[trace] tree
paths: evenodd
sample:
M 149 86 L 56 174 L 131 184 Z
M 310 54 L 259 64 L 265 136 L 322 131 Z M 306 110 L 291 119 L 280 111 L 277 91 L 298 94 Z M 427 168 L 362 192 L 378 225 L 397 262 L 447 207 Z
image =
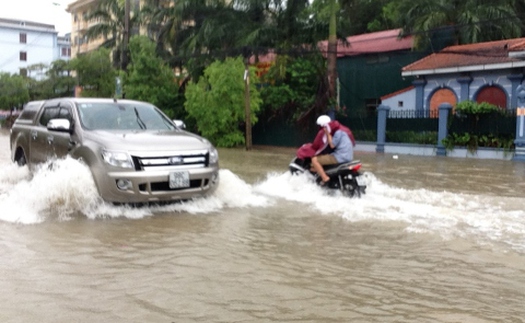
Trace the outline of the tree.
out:
M 337 7 L 336 6 L 336 0 L 330 0 L 330 17 L 329 30 L 327 50 L 327 66 L 328 92 L 328 96 L 335 106 L 336 94 L 337 70 L 336 68 L 337 50 L 337 34 L 336 29 L 337 25 L 336 14 Z M 337 109 L 339 107 L 333 107 Z
M 129 25 L 126 26 L 127 17 L 126 12 L 126 2 L 131 0 L 99 0 L 96 9 L 88 15 L 88 19 L 97 22 L 87 30 L 86 35 L 89 40 L 93 40 L 102 37 L 106 40 L 100 46 L 113 50 L 113 62 L 115 66 L 125 69 L 127 62 L 126 40 L 133 33 L 137 33 L 141 23 L 141 16 L 139 10 L 134 10 L 134 14 L 129 17 Z M 139 9 L 135 5 L 135 9 Z
M 104 48 L 100 48 L 96 50 L 79 56 L 70 61 L 71 67 L 72 70 L 76 71 L 78 84 L 82 88 L 81 97 L 110 97 L 114 96 L 116 71 L 113 67 L 110 58 L 110 53 L 109 49 Z
M 145 36 L 135 36 L 131 38 L 129 46 L 132 63 L 129 65 L 127 73 L 124 77 L 124 91 L 126 98 L 139 100 L 149 102 L 159 107 L 172 117 L 176 116 L 181 117 L 183 111 L 182 102 L 178 92 L 178 88 L 173 71 L 155 52 L 155 43 Z
M 200 133 L 218 146 L 225 147 L 230 147 L 246 143 L 241 129 L 245 117 L 244 102 L 244 77 L 245 68 L 242 57 L 228 58 L 224 61 L 216 61 L 206 68 L 203 75 L 197 83 L 191 82 L 187 86 L 185 94 L 186 99 L 185 108 L 190 117 L 194 119 Z M 256 86 L 255 68 L 250 68 L 250 103 L 251 111 L 250 118 L 253 125 L 257 122 L 256 114 L 260 111 L 261 99 Z
M 423 45 L 429 40 L 433 32 L 441 31 L 443 32 L 450 31 L 454 44 L 464 44 L 518 37 L 522 35 L 523 26 L 521 19 L 517 16 L 515 0 L 393 0 L 398 2 L 400 15 L 396 18 L 402 23 L 404 33 L 412 33 L 418 38 L 418 44 Z
M 69 62 L 62 60 L 57 60 L 52 62 L 50 66 L 43 66 L 41 70 L 46 70 L 46 78 L 41 80 L 36 80 L 31 78 L 27 78 L 30 100 L 40 100 L 61 97 L 72 96 L 76 82 L 74 78 L 70 74 Z
M 309 17 L 309 0 L 183 0 L 175 1 L 172 6 L 163 6 L 156 0 L 149 0 L 143 10 L 143 16 L 147 17 L 147 25 L 152 30 L 157 31 L 157 38 L 172 66 L 177 65 L 183 65 L 193 78 L 198 79 L 205 67 L 215 60 L 222 60 L 226 57 L 235 57 L 242 54 L 249 55 L 258 55 L 266 53 L 270 50 L 290 55 L 295 51 L 305 51 L 305 44 L 317 44 L 319 34 L 312 31 L 316 28 L 309 26 L 312 21 Z
M 235 13 L 232 2 L 227 0 L 182 0 L 172 2 L 170 6 L 163 5 L 157 0 L 148 0 L 143 8 L 142 13 L 147 27 L 159 45 L 157 50 L 162 53 L 164 59 L 168 60 L 171 66 L 183 67 L 195 80 L 201 75 L 205 66 L 209 65 L 215 59 L 224 59 L 235 44 L 235 40 L 240 28 L 239 19 L 235 18 Z
M 12 75 L 8 73 L 0 73 L 0 110 L 11 110 L 16 107 L 21 108 L 23 104 L 29 100 L 29 92 L 27 88 L 27 83 L 25 78 L 19 75 Z
M 264 116 L 271 119 L 277 115 L 284 115 L 287 119 L 296 120 L 300 118 L 314 106 L 318 92 L 319 84 L 319 80 L 325 78 L 325 61 L 319 54 L 316 59 L 312 56 L 305 58 L 300 58 L 292 59 L 290 56 L 280 55 L 274 65 L 269 69 L 268 73 L 261 77 L 261 81 L 264 85 L 261 89 L 261 97 L 263 98 Z M 325 113 L 325 110 L 318 112 Z
M 50 67 L 46 73 L 47 77 L 46 83 L 49 83 L 52 90 L 52 92 L 48 97 L 61 97 L 72 96 L 76 82 L 75 78 L 71 74 L 71 70 L 69 62 L 64 60 L 56 60 L 51 63 Z

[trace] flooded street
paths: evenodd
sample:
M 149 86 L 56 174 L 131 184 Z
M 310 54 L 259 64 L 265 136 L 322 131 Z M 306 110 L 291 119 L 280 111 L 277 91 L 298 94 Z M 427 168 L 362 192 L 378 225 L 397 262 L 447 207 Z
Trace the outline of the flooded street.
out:
M 100 200 L 88 169 L 74 160 L 60 160 L 53 169 L 44 167 L 32 173 L 11 163 L 8 134 L 4 129 L 0 136 L 0 322 L 153 322 L 467 322 L 472 323 L 525 322 L 525 163 L 508 161 L 384 155 L 357 151 L 354 156 L 361 160 L 369 182 L 367 194 L 357 199 L 328 194 L 302 176 L 292 176 L 286 171 L 295 149 L 220 149 L 221 183 L 214 196 L 185 203 L 149 208 L 127 208 L 104 204 Z

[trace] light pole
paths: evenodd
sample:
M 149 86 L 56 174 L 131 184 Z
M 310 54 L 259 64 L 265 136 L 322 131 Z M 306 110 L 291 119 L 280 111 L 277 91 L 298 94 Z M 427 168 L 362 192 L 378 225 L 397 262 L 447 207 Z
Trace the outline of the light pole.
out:
M 130 29 L 130 0 L 125 0 L 124 26 L 123 40 L 123 44 L 121 52 L 121 67 L 123 71 L 126 71 L 128 62 L 127 61 L 127 55 L 129 39 Z

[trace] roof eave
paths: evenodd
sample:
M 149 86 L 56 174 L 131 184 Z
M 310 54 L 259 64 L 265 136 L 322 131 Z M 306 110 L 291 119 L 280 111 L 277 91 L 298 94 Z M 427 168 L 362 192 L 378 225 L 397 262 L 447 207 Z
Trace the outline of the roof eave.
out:
M 411 76 L 432 75 L 437 74 L 445 74 L 466 72 L 470 72 L 490 70 L 494 70 L 525 67 L 525 61 L 516 61 L 518 62 L 513 62 L 494 64 L 473 65 L 441 68 L 421 70 L 405 71 L 402 72 L 402 77 Z
M 525 51 L 512 51 L 510 52 L 509 53 L 509 57 L 520 59 L 521 59 L 525 58 Z

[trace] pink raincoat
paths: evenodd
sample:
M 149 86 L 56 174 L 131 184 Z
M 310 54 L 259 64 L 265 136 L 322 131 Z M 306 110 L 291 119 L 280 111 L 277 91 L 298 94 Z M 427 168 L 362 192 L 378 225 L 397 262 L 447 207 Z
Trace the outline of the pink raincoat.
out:
M 326 148 L 328 144 L 326 136 L 322 127 L 318 132 L 313 142 L 304 144 L 299 148 L 296 154 L 298 158 L 302 159 L 306 158 L 310 158 L 319 154 Z M 355 145 L 355 139 L 351 130 L 347 127 L 335 120 L 330 122 L 327 126 L 329 129 L 332 136 L 337 130 L 341 130 L 347 133 L 354 147 Z

